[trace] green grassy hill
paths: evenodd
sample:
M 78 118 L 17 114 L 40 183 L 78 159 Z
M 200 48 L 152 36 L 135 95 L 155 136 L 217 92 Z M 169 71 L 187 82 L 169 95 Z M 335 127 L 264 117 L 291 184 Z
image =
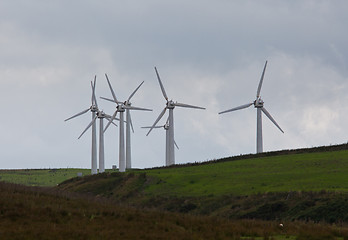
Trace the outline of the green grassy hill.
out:
M 168 168 L 162 168 L 132 171 L 132 174 L 146 174 L 147 178 L 142 187 L 142 192 L 147 195 L 160 196 L 195 197 L 210 196 L 219 196 L 228 194 L 237 195 L 247 195 L 272 192 L 307 191 L 319 191 L 323 190 L 333 192 L 348 192 L 348 150 L 341 150 L 337 151 L 308 153 L 291 154 L 272 156 L 266 156 L 243 159 L 224 159 L 224 161 L 218 161 L 190 166 L 176 166 Z M 98 177 L 94 180 L 98 181 Z
M 0 181 L 26 185 L 29 186 L 42 186 L 46 187 L 51 186 L 55 186 L 64 181 L 71 178 L 76 177 L 78 173 L 82 173 L 83 176 L 91 174 L 91 169 L 69 169 L 35 169 L 13 170 L 0 170 Z
M 197 214 L 222 216 L 235 219 L 250 218 L 255 218 L 271 220 L 281 219 L 292 220 L 308 220 L 332 222 L 348 221 L 348 151 L 340 148 L 333 151 L 299 153 L 281 152 L 230 158 L 208 163 L 143 170 L 139 170 L 128 173 L 108 173 L 81 178 L 75 178 L 58 185 L 61 189 L 107 197 L 139 207 L 153 208 L 170 211 Z
M 301 191 L 318 191 L 323 190 L 344 192 L 348 190 L 348 143 L 343 145 L 305 149 L 281 151 L 232 157 L 196 164 L 176 165 L 172 167 L 141 170 L 132 170 L 135 174 L 146 173 L 147 176 L 152 178 L 152 184 L 147 184 L 146 193 L 160 195 L 191 196 L 218 195 L 228 194 L 245 195 L 268 192 Z M 0 181 L 10 182 L 32 186 L 54 186 L 66 180 L 76 177 L 79 171 L 85 176 L 90 174 L 90 169 L 26 169 L 24 170 L 0 170 Z
M 348 150 L 342 150 L 340 151 L 296 154 L 254 158 L 231 161 L 226 161 L 188 167 L 150 170 L 146 171 L 147 175 L 158 179 L 158 183 L 147 186 L 145 193 L 161 195 L 191 196 L 218 195 L 226 194 L 245 195 L 269 192 L 300 191 L 318 191 L 322 190 L 343 192 L 348 190 Z
M 328 222 L 348 221 L 348 203 L 344 200 L 348 198 L 348 144 L 334 146 L 266 153 L 232 157 L 199 164 L 176 165 L 171 167 L 140 170 L 135 170 L 125 173 L 112 172 L 79 178 L 75 177 L 79 171 L 88 176 L 90 170 L 71 169 L 6 171 L 0 171 L 0 178 L 4 181 L 40 186 L 55 186 L 62 181 L 67 180 L 59 185 L 60 189 L 106 197 L 121 202 L 125 201 L 132 206 L 145 208 L 154 208 L 176 212 L 188 212 L 193 214 L 216 215 L 233 218 L 289 219 L 311 219 L 317 221 L 324 220 Z M 330 209 L 324 205 L 335 205 L 336 209 Z M 265 215 L 266 209 L 270 209 L 271 214 Z

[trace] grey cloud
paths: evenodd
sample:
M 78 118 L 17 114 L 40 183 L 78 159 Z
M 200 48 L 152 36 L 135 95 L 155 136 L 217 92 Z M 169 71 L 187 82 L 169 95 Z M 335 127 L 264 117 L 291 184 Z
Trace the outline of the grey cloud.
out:
M 65 1 L 55 2 L 33 1 L 0 1 L 0 98 L 5 116 L 0 119 L 2 134 L 1 142 L 5 149 L 1 155 L 3 168 L 32 167 L 89 167 L 90 145 L 90 133 L 77 142 L 77 137 L 90 121 L 90 114 L 65 124 L 64 119 L 88 107 L 90 102 L 90 81 L 97 74 L 97 95 L 109 97 L 110 93 L 105 81 L 104 72 L 109 74 L 119 98 L 124 99 L 142 80 L 146 82 L 134 98 L 134 105 L 153 108 L 153 113 L 134 113 L 133 120 L 136 130 L 132 140 L 135 167 L 150 167 L 163 164 L 164 150 L 164 133 L 160 131 L 152 133 L 148 138 L 140 127 L 151 124 L 163 108 L 165 103 L 160 91 L 153 68 L 158 67 L 168 93 L 174 100 L 207 107 L 206 111 L 192 111 L 185 109 L 175 109 L 175 137 L 181 149 L 176 152 L 178 162 L 199 161 L 255 151 L 256 113 L 252 108 L 222 116 L 216 115 L 219 111 L 246 103 L 254 100 L 264 61 L 269 60 L 262 92 L 268 110 L 285 131 L 282 135 L 264 116 L 264 145 L 266 150 L 274 150 L 345 142 L 347 89 L 347 36 L 345 24 L 348 20 L 345 11 L 348 4 L 344 1 L 180 1 L 146 1 Z M 106 155 L 108 168 L 117 160 L 117 128 L 106 133 Z M 101 107 L 108 112 L 114 111 L 114 105 L 99 100 Z

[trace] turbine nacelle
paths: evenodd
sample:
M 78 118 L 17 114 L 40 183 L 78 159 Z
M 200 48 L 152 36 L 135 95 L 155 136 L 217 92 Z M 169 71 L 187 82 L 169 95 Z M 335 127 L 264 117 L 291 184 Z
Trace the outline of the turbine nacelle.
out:
M 169 122 L 167 120 L 167 123 L 162 127 L 166 130 L 169 130 Z
M 133 104 L 131 102 L 127 100 L 128 101 L 126 101 L 122 104 L 126 106 L 131 106 Z
M 105 118 L 106 116 L 106 114 L 102 111 L 98 111 L 97 116 L 99 118 Z
M 91 111 L 94 112 L 98 112 L 98 107 L 96 105 L 92 105 L 90 108 Z
M 262 97 L 258 97 L 254 102 L 255 103 L 253 103 L 255 108 L 262 108 L 264 104 L 264 101 L 260 98 Z
M 123 104 L 118 104 L 120 105 L 116 105 L 118 106 L 116 107 L 118 112 L 124 112 L 126 108 L 127 107 Z
M 173 100 L 169 100 L 171 101 L 167 101 L 166 106 L 167 109 L 174 109 L 175 108 L 175 104 Z

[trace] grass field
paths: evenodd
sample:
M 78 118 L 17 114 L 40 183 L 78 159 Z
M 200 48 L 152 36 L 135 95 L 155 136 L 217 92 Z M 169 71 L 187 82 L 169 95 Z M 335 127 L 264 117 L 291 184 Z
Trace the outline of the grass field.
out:
M 30 186 L 55 186 L 62 182 L 66 180 L 77 176 L 77 173 L 82 173 L 83 176 L 91 174 L 91 170 L 87 169 L 26 169 L 24 170 L 0 170 L 0 181 L 2 181 Z
M 219 216 L 231 219 L 254 219 L 273 220 L 280 219 L 289 221 L 300 220 L 305 221 L 309 219 L 316 222 L 326 222 L 331 223 L 348 222 L 348 166 L 347 162 L 348 150 L 315 153 L 301 153 L 258 157 L 243 159 L 225 159 L 221 161 L 190 166 L 177 166 L 166 168 L 133 171 L 126 173 L 109 173 L 81 178 L 75 178 L 58 185 L 61 189 L 110 198 L 119 202 L 126 202 L 133 206 L 143 208 L 151 208 L 174 212 L 188 213 L 202 215 Z
M 269 192 L 308 191 L 317 191 L 324 190 L 329 191 L 344 192 L 348 191 L 348 150 L 294 154 L 264 157 L 257 157 L 246 159 L 228 161 L 228 159 L 224 161 L 201 165 L 143 170 L 131 170 L 135 173 L 144 173 L 153 178 L 153 184 L 148 184 L 145 192 L 149 194 L 171 196 L 169 195 L 182 196 L 202 196 L 213 195 L 217 196 L 226 194 L 245 195 Z M 42 170 L 0 170 L 0 181 L 4 181 L 32 186 L 54 186 L 66 180 L 77 176 L 77 172 L 82 172 L 84 176 L 90 174 L 90 169 L 44 169 Z
M 219 162 L 209 164 L 185 167 L 146 170 L 147 175 L 152 176 L 158 179 L 157 184 L 151 184 L 146 190 L 147 193 L 162 195 L 191 196 L 218 195 L 228 194 L 245 195 L 269 192 L 304 191 L 318 191 L 322 190 L 344 192 L 348 191 L 348 150 L 317 153 L 309 153 L 285 155 Z

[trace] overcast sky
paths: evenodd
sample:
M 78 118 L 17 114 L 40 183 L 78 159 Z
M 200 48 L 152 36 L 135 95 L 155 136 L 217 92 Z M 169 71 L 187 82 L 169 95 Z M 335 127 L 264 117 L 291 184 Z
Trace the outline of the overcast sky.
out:
M 158 0 L 138 1 L 83 0 L 66 1 L 24 0 L 20 1 L 0 0 L 0 98 L 2 110 L 0 121 L 0 168 L 53 168 L 76 167 L 90 168 L 91 130 L 78 141 L 77 138 L 91 120 L 90 112 L 65 123 L 65 119 L 91 106 L 91 92 L 90 81 L 97 75 L 96 92 L 100 109 L 112 115 L 115 107 L 112 103 L 101 100 L 100 96 L 111 97 L 104 74 L 108 74 L 119 100 L 126 100 L 130 94 L 141 82 L 146 81 L 131 101 L 134 106 L 152 108 L 153 112 L 131 112 L 135 131 L 132 135 L 133 167 L 139 168 L 161 166 L 165 163 L 165 130 L 156 128 L 148 137 L 142 126 L 151 125 L 165 106 L 165 100 L 162 96 L 153 67 L 157 66 L 169 98 L 179 102 L 206 107 L 202 110 L 178 108 L 174 109 L 175 139 L 180 148 L 176 153 L 176 163 L 197 162 L 241 154 L 254 153 L 256 149 L 256 109 L 250 108 L 222 115 L 217 112 L 254 101 L 265 60 L 269 60 L 261 93 L 267 109 L 286 133 L 281 133 L 263 114 L 263 142 L 265 151 L 269 151 L 346 143 L 348 126 L 348 62 L 347 1 L 296 0 L 288 1 L 268 0 L 260 1 L 194 0 L 190 1 L 176 0 L 162 1 Z M 106 168 L 118 163 L 118 128 L 110 127 L 105 135 Z

